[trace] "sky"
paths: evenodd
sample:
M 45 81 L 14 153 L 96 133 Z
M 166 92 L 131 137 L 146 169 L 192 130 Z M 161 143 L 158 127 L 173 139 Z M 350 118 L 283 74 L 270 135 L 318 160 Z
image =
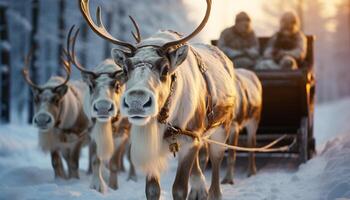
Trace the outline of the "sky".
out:
M 264 14 L 261 8 L 263 1 L 261 0 L 237 1 L 239 0 L 213 0 L 212 8 L 212 12 L 208 23 L 206 27 L 201 36 L 205 41 L 208 41 L 219 37 L 221 31 L 225 28 L 230 26 L 234 23 L 235 15 L 240 12 L 244 11 L 251 15 L 253 26 L 257 28 L 257 33 L 261 32 L 258 27 L 258 25 L 253 23 L 258 19 L 262 18 Z M 205 11 L 206 7 L 205 0 L 190 0 L 185 2 L 193 9 L 190 12 L 190 18 L 197 22 L 198 22 L 203 18 Z M 203 1 L 203 3 L 199 3 L 199 1 Z

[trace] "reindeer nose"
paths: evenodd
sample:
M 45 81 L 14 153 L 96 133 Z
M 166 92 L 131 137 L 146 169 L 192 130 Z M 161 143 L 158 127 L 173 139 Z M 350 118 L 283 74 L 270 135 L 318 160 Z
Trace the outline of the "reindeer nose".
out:
M 53 121 L 52 117 L 48 114 L 44 113 L 39 113 L 41 114 L 36 115 L 33 120 L 34 124 L 35 125 L 40 128 L 47 128 L 47 125 L 51 123 Z
M 146 109 L 151 108 L 153 104 L 153 100 L 149 94 L 145 91 L 141 90 L 135 90 L 128 92 L 128 93 L 123 100 L 123 105 L 124 107 L 129 109 L 129 113 L 130 112 L 134 114 L 139 114 L 143 113 Z
M 98 114 L 96 115 L 105 116 L 109 116 L 113 111 L 114 113 L 114 106 L 113 102 L 112 102 L 108 100 L 99 100 L 95 102 L 93 106 L 94 111 Z

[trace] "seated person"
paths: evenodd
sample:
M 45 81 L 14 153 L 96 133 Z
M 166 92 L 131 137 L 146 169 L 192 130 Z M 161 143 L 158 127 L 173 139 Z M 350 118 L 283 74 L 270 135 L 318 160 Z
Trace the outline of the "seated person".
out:
M 297 69 L 299 63 L 305 60 L 307 48 L 307 41 L 305 36 L 300 29 L 300 23 L 299 19 L 295 14 L 291 12 L 286 12 L 282 17 L 280 23 L 280 30 L 272 36 L 272 37 L 269 41 L 265 50 L 263 59 L 257 64 L 256 69 Z
M 254 32 L 251 26 L 251 20 L 249 16 L 244 12 L 240 12 L 236 17 L 235 21 L 235 25 L 226 29 L 222 32 L 218 42 L 218 46 L 234 63 L 236 68 L 244 68 L 251 69 L 255 66 L 256 62 L 259 57 L 259 44 Z

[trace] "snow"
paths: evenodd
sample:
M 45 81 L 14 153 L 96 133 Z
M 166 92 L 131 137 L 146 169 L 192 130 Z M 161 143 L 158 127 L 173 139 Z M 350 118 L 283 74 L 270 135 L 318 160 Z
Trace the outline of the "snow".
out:
M 293 160 L 276 160 L 266 163 L 259 167 L 258 175 L 246 178 L 245 164 L 239 162 L 235 181 L 235 185 L 222 185 L 223 199 L 260 200 L 293 200 L 297 199 L 308 200 L 319 200 L 350 199 L 350 136 L 350 123 L 346 123 L 350 120 L 350 98 L 330 103 L 316 106 L 315 121 L 315 134 L 317 142 L 318 155 L 311 160 L 297 168 L 293 167 Z M 48 199 L 52 200 L 59 199 L 82 199 L 86 200 L 95 199 L 119 199 L 124 200 L 135 199 L 145 199 L 144 190 L 144 177 L 139 175 L 138 182 L 126 181 L 128 173 L 122 173 L 119 178 L 120 188 L 116 191 L 110 190 L 105 194 L 101 194 L 89 188 L 90 177 L 85 174 L 87 166 L 87 149 L 83 149 L 80 165 L 81 180 L 54 180 L 49 155 L 41 152 L 37 146 L 37 136 L 36 131 L 32 126 L 12 125 L 0 125 L 0 200 L 14 199 L 19 200 L 27 200 L 31 199 L 40 200 Z M 161 180 L 162 194 L 162 199 L 171 199 L 171 186 L 175 176 L 176 166 L 176 160 L 172 158 L 171 164 Z M 206 173 L 208 187 L 210 182 L 210 172 L 209 169 Z

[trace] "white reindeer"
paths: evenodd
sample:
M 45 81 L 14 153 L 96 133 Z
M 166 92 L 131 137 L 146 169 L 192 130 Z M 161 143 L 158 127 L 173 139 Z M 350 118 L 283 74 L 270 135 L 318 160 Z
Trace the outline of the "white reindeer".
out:
M 234 109 L 235 115 L 231 127 L 231 131 L 230 136 L 228 140 L 228 144 L 237 147 L 239 138 L 239 133 L 245 128 L 247 132 L 247 142 L 248 148 L 256 148 L 256 134 L 260 120 L 261 115 L 262 103 L 262 87 L 260 81 L 254 72 L 244 69 L 235 69 L 236 77 L 233 84 L 236 86 L 236 93 L 237 93 L 235 106 Z M 233 178 L 234 176 L 234 170 L 236 159 L 236 150 L 228 149 L 227 164 L 226 174 L 224 178 L 221 183 L 224 184 L 234 184 Z M 255 151 L 249 151 L 248 164 L 248 176 L 256 174 Z M 208 160 L 208 146 L 204 144 L 200 151 L 200 162 L 201 168 L 203 171 L 206 167 Z
M 86 116 L 83 111 L 83 103 L 84 83 L 80 82 L 68 82 L 70 77 L 70 64 L 62 59 L 67 75 L 66 79 L 56 76 L 51 77 L 48 82 L 40 86 L 32 82 L 29 75 L 29 62 L 30 56 L 28 56 L 25 62 L 25 66 L 22 71 L 25 79 L 31 88 L 33 93 L 35 113 L 33 117 L 33 123 L 39 130 L 39 145 L 44 152 L 51 152 L 51 157 L 52 165 L 55 174 L 55 178 L 66 178 L 61 158 L 62 154 L 67 163 L 68 169 L 68 178 L 79 178 L 79 159 L 81 147 L 89 141 L 89 137 L 87 132 L 88 128 L 88 121 Z
M 256 147 L 256 134 L 260 120 L 262 107 L 262 88 L 261 83 L 256 74 L 248 70 L 242 69 L 236 69 L 236 79 L 235 83 L 237 92 L 237 101 L 234 111 L 236 112 L 235 117 L 232 124 L 231 133 L 229 139 L 229 144 L 236 146 L 238 145 L 239 134 L 243 128 L 246 128 L 247 134 L 247 145 L 252 148 Z M 236 159 L 236 151 L 230 149 L 228 150 L 227 165 L 227 171 L 222 183 L 227 184 L 234 184 L 233 179 L 234 167 Z M 248 171 L 249 176 L 256 174 L 255 152 L 250 152 L 249 155 Z
M 92 159 L 92 169 L 93 175 L 90 187 L 103 193 L 106 192 L 107 188 L 102 176 L 102 161 L 109 161 L 109 168 L 110 172 L 109 181 L 109 186 L 113 189 L 118 189 L 118 184 L 117 173 L 120 168 L 123 157 L 124 150 L 128 145 L 129 133 L 130 125 L 127 119 L 121 117 L 118 109 L 121 93 L 124 89 L 121 84 L 122 79 L 121 75 L 122 69 L 111 60 L 106 60 L 96 67 L 91 71 L 85 68 L 76 60 L 75 51 L 75 43 L 79 32 L 79 28 L 72 37 L 74 27 L 73 25 L 69 33 L 67 44 L 70 61 L 80 70 L 84 81 L 89 87 L 89 92 L 86 92 L 84 99 L 84 111 L 93 123 L 91 134 L 92 139 L 96 144 L 92 145 L 97 150 L 93 152 Z M 136 174 L 132 163 L 130 163 L 129 179 L 136 180 Z
M 204 176 L 199 166 L 198 152 L 205 134 L 210 134 L 213 140 L 223 143 L 227 140 L 233 116 L 233 112 L 236 96 L 236 91 L 233 82 L 235 76 L 232 62 L 217 48 L 209 45 L 199 44 L 190 45 L 186 43 L 203 29 L 209 17 L 211 8 L 211 0 L 207 0 L 207 9 L 205 17 L 197 29 L 188 36 L 182 38 L 173 31 L 161 31 L 135 45 L 125 42 L 119 41 L 109 34 L 102 23 L 100 7 L 97 11 L 97 25 L 91 18 L 89 8 L 89 0 L 80 0 L 80 7 L 84 17 L 93 31 L 103 38 L 124 48 L 111 50 L 114 60 L 118 65 L 123 66 L 124 74 L 127 79 L 124 93 L 121 102 L 121 113 L 128 117 L 131 127 L 131 157 L 134 164 L 146 174 L 146 199 L 160 199 L 160 174 L 166 165 L 166 159 L 169 153 L 178 153 L 178 168 L 172 190 L 174 199 L 186 199 L 188 192 L 188 182 L 190 177 L 191 189 L 188 199 L 207 199 L 208 195 Z M 209 199 L 220 199 L 221 195 L 219 175 L 220 166 L 224 153 L 225 148 L 218 145 L 210 145 L 210 158 L 212 165 L 212 180 L 209 192 Z

